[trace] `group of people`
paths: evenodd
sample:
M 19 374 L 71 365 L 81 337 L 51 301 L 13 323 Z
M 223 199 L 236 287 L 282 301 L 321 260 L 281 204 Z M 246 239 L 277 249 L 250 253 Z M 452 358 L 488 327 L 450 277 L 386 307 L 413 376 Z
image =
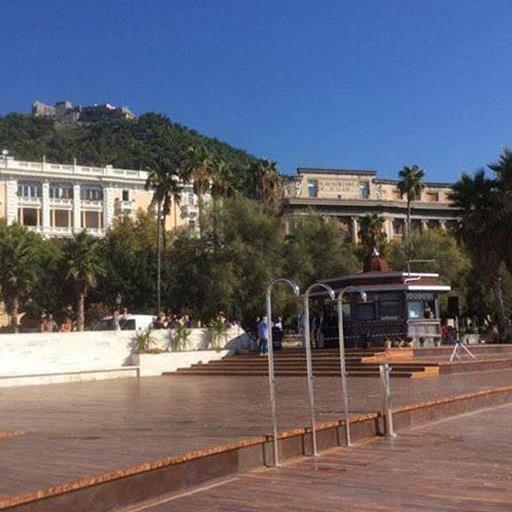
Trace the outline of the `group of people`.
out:
M 76 322 L 74 321 L 73 310 L 71 306 L 67 306 L 66 310 L 62 321 L 59 326 L 52 313 L 43 313 L 40 319 L 39 330 L 41 332 L 70 332 L 76 329 Z
M 161 311 L 158 316 L 154 318 L 153 323 L 153 329 L 176 329 L 181 326 L 188 328 L 192 328 L 192 321 L 189 315 L 186 314 L 182 315 L 175 314 L 169 315 L 164 311 Z M 200 321 L 199 324 L 200 327 Z
M 257 352 L 258 352 L 260 356 L 264 356 L 268 353 L 269 341 L 269 323 L 267 317 L 265 316 L 256 319 Z M 282 345 L 282 341 L 284 333 L 282 318 L 278 317 L 277 321 L 271 322 L 272 336 L 273 349 L 279 350 Z

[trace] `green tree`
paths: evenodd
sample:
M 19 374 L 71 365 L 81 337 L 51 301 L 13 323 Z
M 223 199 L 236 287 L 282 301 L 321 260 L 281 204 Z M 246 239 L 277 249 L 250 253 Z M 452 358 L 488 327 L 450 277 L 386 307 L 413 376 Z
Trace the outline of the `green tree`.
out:
M 453 185 L 452 199 L 454 206 L 462 210 L 459 235 L 470 255 L 475 267 L 483 278 L 488 280 L 493 292 L 495 320 L 501 337 L 505 334 L 506 319 L 500 270 L 502 259 L 500 247 L 502 230 L 500 223 L 502 212 L 501 213 L 499 192 L 495 181 L 486 177 L 484 171 L 480 170 L 475 173 L 473 177 L 463 174 L 459 181 Z
M 508 149 L 504 149 L 497 163 L 489 165 L 489 169 L 495 173 L 496 177 L 496 196 L 497 202 L 496 207 L 499 214 L 499 221 L 495 227 L 499 230 L 501 239 L 498 247 L 501 255 L 507 267 L 508 272 L 512 274 L 512 238 L 510 235 L 510 226 L 512 226 L 512 152 Z
M 101 241 L 92 237 L 83 231 L 65 241 L 63 248 L 63 252 L 66 264 L 66 279 L 70 281 L 74 288 L 77 307 L 77 326 L 80 331 L 84 330 L 85 322 L 85 298 L 89 289 L 95 287 L 99 277 L 103 275 L 105 271 L 101 248 Z
M 105 274 L 99 283 L 96 291 L 99 300 L 113 302 L 117 293 L 121 293 L 123 305 L 139 313 L 152 313 L 155 309 L 154 299 L 156 292 L 157 258 L 157 222 L 151 214 L 138 211 L 136 219 L 126 218 L 118 219 L 108 231 L 103 243 L 103 252 L 105 260 Z M 169 278 L 166 254 L 169 249 L 164 253 L 162 273 L 162 296 L 166 295 Z
M 204 230 L 204 196 L 211 190 L 211 183 L 216 171 L 216 163 L 212 153 L 208 151 L 206 147 L 202 145 L 200 146 L 189 146 L 187 156 L 182 165 L 182 170 L 185 181 L 193 183 L 194 193 L 198 196 L 199 224 L 201 238 Z
M 402 196 L 406 196 L 407 204 L 406 237 L 409 241 L 411 233 L 411 207 L 412 201 L 420 199 L 422 190 L 424 189 L 424 171 L 416 165 L 404 166 L 399 172 L 399 177 L 398 188 Z
M 39 258 L 42 241 L 38 235 L 17 224 L 9 225 L 2 221 L 0 225 L 0 287 L 7 311 L 10 316 L 11 326 L 14 332 L 18 332 L 18 317 L 23 303 L 28 297 L 36 281 L 39 267 Z
M 322 279 L 338 277 L 360 271 L 360 265 L 355 246 L 342 238 L 341 231 L 334 221 L 327 221 L 312 211 L 306 216 L 295 223 L 291 233 L 287 236 L 282 249 L 282 257 L 284 265 L 284 274 L 292 278 L 303 288 Z

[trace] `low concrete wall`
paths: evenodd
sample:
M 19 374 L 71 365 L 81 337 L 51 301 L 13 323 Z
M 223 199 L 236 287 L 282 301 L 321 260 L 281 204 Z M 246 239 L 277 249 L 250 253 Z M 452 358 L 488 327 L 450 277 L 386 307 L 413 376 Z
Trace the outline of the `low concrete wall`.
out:
M 230 354 L 228 350 L 204 350 L 199 351 L 193 351 L 173 352 L 157 354 L 134 354 L 131 360 L 133 365 L 139 367 L 140 377 L 151 376 L 157 376 L 161 375 L 165 372 L 174 372 L 181 368 L 187 368 L 195 364 L 201 363 L 205 364 L 213 360 L 218 360 Z
M 135 331 L 87 331 L 67 333 L 39 333 L 5 334 L 0 335 L 0 387 L 11 385 L 41 384 L 55 382 L 86 380 L 97 378 L 103 378 L 133 375 L 136 372 L 121 373 L 116 370 L 130 365 L 135 347 Z M 208 329 L 192 329 L 186 352 L 177 352 L 169 359 L 186 367 L 205 359 L 204 351 L 194 355 L 194 350 L 204 350 L 211 347 L 211 337 Z M 238 351 L 249 343 L 249 338 L 241 328 L 232 328 L 220 342 L 221 352 L 209 351 L 214 353 L 209 357 L 215 357 Z M 152 336 L 153 340 L 152 347 L 164 350 L 170 350 L 170 332 L 166 330 L 154 330 Z M 174 371 L 175 367 L 172 362 L 164 371 Z M 156 368 L 147 372 L 157 372 Z M 64 373 L 70 377 L 64 378 Z M 146 373 L 153 375 L 157 373 Z

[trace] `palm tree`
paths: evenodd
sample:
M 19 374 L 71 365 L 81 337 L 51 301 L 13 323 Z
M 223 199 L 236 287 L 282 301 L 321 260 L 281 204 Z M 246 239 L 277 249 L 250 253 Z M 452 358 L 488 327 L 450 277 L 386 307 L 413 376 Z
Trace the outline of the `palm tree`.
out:
M 153 195 L 151 205 L 152 208 L 157 207 L 157 215 L 159 226 L 159 231 L 158 238 L 160 238 L 160 229 L 162 233 L 165 249 L 166 243 L 166 232 L 165 228 L 167 216 L 170 214 L 172 205 L 178 205 L 181 201 L 181 195 L 183 188 L 182 182 L 177 174 L 173 173 L 167 168 L 159 167 L 160 168 L 149 169 L 145 186 L 146 190 L 153 190 Z
M 18 317 L 22 300 L 27 297 L 37 279 L 39 262 L 41 240 L 39 236 L 16 224 L 7 226 L 3 221 L 0 225 L 0 287 L 10 319 L 11 326 L 14 332 L 18 332 Z
M 266 159 L 263 159 L 258 161 L 252 170 L 255 176 L 256 196 L 264 205 L 272 207 L 279 203 L 284 196 L 284 191 L 283 180 L 277 168 L 277 163 Z
M 486 177 L 484 171 L 480 170 L 475 173 L 473 177 L 463 174 L 458 182 L 452 186 L 453 191 L 451 198 L 454 206 L 462 211 L 458 233 L 465 245 L 477 270 L 489 283 L 493 293 L 496 322 L 500 335 L 505 334 L 506 318 L 504 307 L 502 286 L 500 276 L 500 268 L 502 261 L 501 247 L 502 239 L 502 228 L 499 190 L 496 181 Z
M 102 260 L 100 241 L 89 235 L 84 230 L 65 241 L 63 249 L 64 259 L 66 267 L 66 279 L 72 283 L 74 287 L 77 306 L 77 323 L 78 330 L 83 331 L 85 324 L 85 301 L 89 288 L 96 286 L 98 278 L 105 273 Z
M 200 235 L 202 238 L 203 230 L 204 196 L 210 191 L 212 179 L 215 173 L 216 164 L 213 155 L 209 152 L 205 146 L 192 146 L 188 148 L 187 156 L 183 165 L 183 173 L 185 181 L 192 182 L 193 186 L 194 192 L 198 198 L 199 220 L 199 227 Z
M 421 197 L 421 193 L 425 186 L 423 179 L 425 174 L 423 170 L 416 165 L 412 166 L 404 166 L 399 172 L 399 180 L 397 186 L 402 196 L 405 196 L 407 201 L 406 239 L 410 242 L 411 226 L 411 202 L 417 200 Z
M 182 181 L 177 174 L 172 173 L 170 165 L 163 164 L 148 170 L 148 176 L 145 186 L 146 190 L 153 189 L 153 195 L 151 205 L 152 209 L 156 204 L 157 210 L 157 315 L 160 311 L 161 307 L 161 278 L 162 244 L 162 237 L 164 250 L 167 246 L 166 223 L 166 218 L 170 213 L 173 203 L 175 210 L 175 229 L 177 220 L 176 205 L 181 202 L 181 195 L 183 187 Z
M 214 172 L 212 177 L 211 190 L 211 194 L 213 199 L 227 198 L 233 196 L 235 192 L 234 177 L 231 166 L 223 160 L 215 160 L 214 164 L 215 166 Z
M 364 216 L 360 220 L 360 230 L 359 234 L 361 238 L 362 246 L 364 249 L 365 266 L 366 268 L 375 251 L 380 251 L 382 247 L 385 243 L 387 238 L 384 230 L 385 220 L 386 219 L 373 212 L 373 214 Z
M 496 182 L 498 193 L 496 208 L 498 208 L 501 216 L 501 221 L 498 226 L 502 232 L 501 242 L 500 246 L 503 259 L 507 267 L 508 271 L 512 274 L 512 239 L 509 226 L 512 226 L 512 152 L 508 149 L 504 149 L 497 163 L 488 166 L 496 175 Z

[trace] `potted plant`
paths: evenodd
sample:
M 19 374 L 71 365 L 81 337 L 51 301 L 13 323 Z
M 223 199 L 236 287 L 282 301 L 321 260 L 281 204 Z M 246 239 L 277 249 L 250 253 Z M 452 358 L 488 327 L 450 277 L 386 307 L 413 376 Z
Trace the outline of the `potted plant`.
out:
M 227 338 L 228 325 L 222 318 L 218 318 L 211 321 L 209 325 L 209 328 L 211 336 L 211 340 L 212 348 L 218 351 L 221 350 L 221 340 Z
M 188 340 L 191 333 L 191 330 L 185 327 L 184 325 L 178 324 L 175 330 L 171 331 L 169 343 L 172 351 L 176 352 L 185 350 L 188 344 Z

